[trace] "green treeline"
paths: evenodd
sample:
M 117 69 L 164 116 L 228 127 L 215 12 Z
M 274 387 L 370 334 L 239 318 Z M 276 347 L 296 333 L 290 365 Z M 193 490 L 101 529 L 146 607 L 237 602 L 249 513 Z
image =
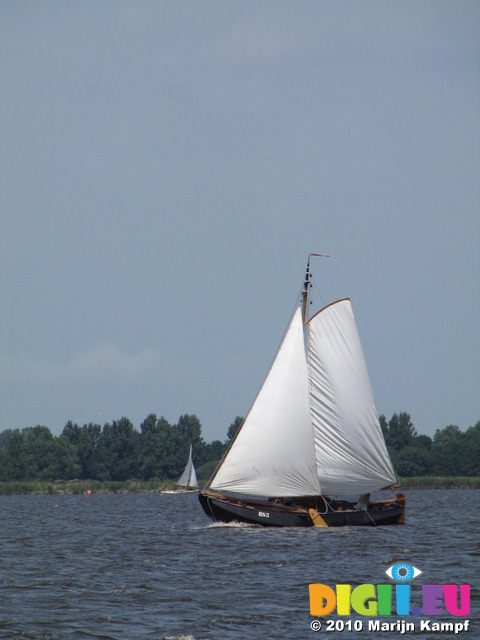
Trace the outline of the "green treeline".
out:
M 201 435 L 201 423 L 195 415 L 182 415 L 174 426 L 165 419 L 152 414 L 145 418 L 138 431 L 127 417 L 102 425 L 90 423 L 82 426 L 69 421 L 59 436 L 54 436 L 46 426 L 29 427 L 22 430 L 8 429 L 0 433 L 0 482 L 89 480 L 122 482 L 132 479 L 146 481 L 155 478 L 176 481 L 184 469 L 190 444 L 193 448 L 193 457 L 199 480 L 208 479 L 240 426 L 243 418 L 238 417 L 229 427 L 226 440 L 206 443 Z M 408 413 L 400 412 L 387 421 L 384 415 L 380 416 L 380 425 L 398 477 L 447 476 L 480 476 L 480 421 L 463 432 L 456 426 L 451 425 L 437 431 L 433 437 L 418 435 Z
M 164 418 L 151 414 L 142 422 L 139 432 L 127 417 L 102 425 L 92 423 L 81 426 L 70 421 L 65 426 L 60 436 L 53 436 L 48 427 L 42 426 L 29 427 L 22 430 L 7 430 L 0 433 L 0 482 L 73 480 L 125 481 L 131 479 L 148 480 L 152 478 L 178 479 L 186 464 L 189 448 L 192 443 L 194 461 L 199 478 L 208 478 L 229 442 L 214 441 L 206 444 L 201 435 L 201 423 L 195 415 L 182 415 L 176 425 L 172 425 Z M 239 417 L 227 432 L 232 435 L 241 422 Z
M 399 477 L 439 476 L 480 476 L 480 420 L 473 426 L 462 432 L 458 426 L 451 425 L 436 431 L 433 439 L 425 435 L 418 435 L 409 414 L 404 411 L 393 415 L 388 423 L 383 414 L 379 419 L 386 445 L 396 472 Z

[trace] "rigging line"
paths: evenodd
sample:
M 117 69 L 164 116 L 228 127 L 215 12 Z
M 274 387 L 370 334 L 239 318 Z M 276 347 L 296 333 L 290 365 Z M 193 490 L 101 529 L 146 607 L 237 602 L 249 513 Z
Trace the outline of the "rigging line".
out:
M 322 495 L 320 496 L 324 502 L 325 510 L 326 511 L 320 512 L 317 507 L 317 512 L 321 515 L 323 515 L 327 513 L 329 508 L 329 506 L 324 496 Z M 318 504 L 318 502 L 316 502 L 316 507 Z
M 327 302 L 326 299 L 322 293 L 316 282 L 312 272 L 309 267 L 310 258 L 311 256 L 318 257 L 330 258 L 330 255 L 326 254 L 310 252 L 309 255 L 309 261 L 307 267 L 308 279 L 308 283 L 309 287 L 314 288 L 315 292 L 319 297 L 322 302 L 322 306 L 326 306 Z M 331 299 L 336 299 L 336 296 L 330 294 Z M 311 306 L 311 302 L 309 299 L 310 304 Z
M 208 507 L 210 511 L 213 518 L 215 519 L 215 516 L 213 510 L 211 506 L 210 498 L 207 495 L 207 501 Z
M 376 528 L 378 526 L 376 522 L 374 520 L 370 515 L 368 512 L 368 507 L 366 511 L 366 512 L 368 516 Z
M 311 277 L 310 281 L 310 285 L 314 288 L 315 292 L 316 293 L 317 293 L 322 302 L 322 307 L 327 305 L 327 303 L 325 298 L 317 283 L 313 277 Z M 335 296 L 329 296 L 333 299 L 336 299 Z

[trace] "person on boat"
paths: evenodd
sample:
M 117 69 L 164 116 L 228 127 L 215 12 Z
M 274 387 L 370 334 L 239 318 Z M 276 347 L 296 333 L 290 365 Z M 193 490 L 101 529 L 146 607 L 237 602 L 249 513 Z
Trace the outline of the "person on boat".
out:
M 368 507 L 368 505 L 370 501 L 370 494 L 368 493 L 366 494 L 362 494 L 359 499 L 358 503 L 356 505 L 356 510 L 359 511 L 366 511 Z

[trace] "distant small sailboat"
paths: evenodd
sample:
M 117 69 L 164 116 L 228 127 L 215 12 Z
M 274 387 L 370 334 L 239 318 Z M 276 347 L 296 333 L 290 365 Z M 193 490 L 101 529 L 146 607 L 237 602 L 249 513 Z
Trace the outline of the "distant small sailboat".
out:
M 307 312 L 311 287 L 310 260 L 309 254 L 305 279 L 299 301 L 269 372 L 245 420 L 208 485 L 198 496 L 206 515 L 214 520 L 224 522 L 238 521 L 266 526 L 336 526 L 401 524 L 405 519 L 405 496 L 400 493 L 390 500 L 370 500 L 370 492 L 399 486 L 384 440 L 377 416 L 371 386 L 349 298 L 335 300 L 310 317 Z M 331 495 L 347 497 L 332 499 Z
M 182 487 L 171 490 L 166 489 L 162 491 L 162 493 L 171 494 L 185 493 L 198 491 L 198 485 L 195 468 L 192 457 L 192 445 L 190 445 L 189 454 L 187 462 L 184 471 L 177 482 L 177 487 Z

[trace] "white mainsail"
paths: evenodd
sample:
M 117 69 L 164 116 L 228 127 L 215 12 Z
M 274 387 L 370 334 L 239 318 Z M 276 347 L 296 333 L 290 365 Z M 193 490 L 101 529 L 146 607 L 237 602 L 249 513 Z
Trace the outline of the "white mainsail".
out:
M 184 471 L 177 483 L 180 486 L 190 487 L 194 488 L 198 487 L 197 479 L 195 469 L 192 458 L 192 445 L 190 445 L 189 457 Z
M 308 393 L 308 377 L 305 353 L 303 327 L 300 309 L 297 308 L 269 373 L 242 427 L 210 486 L 216 491 L 229 491 L 261 496 L 290 496 L 317 495 L 319 491 L 315 459 Z
M 371 492 L 395 483 L 396 479 L 377 417 L 374 399 L 350 300 L 344 299 L 328 305 L 309 320 L 308 346 L 312 420 L 315 440 L 316 460 L 321 490 L 324 494 L 346 495 Z

